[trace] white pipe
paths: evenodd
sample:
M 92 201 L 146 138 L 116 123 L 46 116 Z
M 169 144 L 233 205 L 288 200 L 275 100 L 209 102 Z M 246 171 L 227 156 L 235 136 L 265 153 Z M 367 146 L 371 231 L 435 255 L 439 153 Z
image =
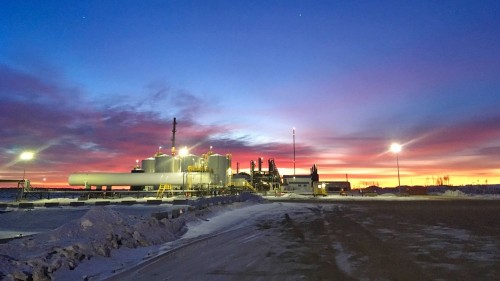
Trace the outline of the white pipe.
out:
M 70 175 L 68 179 L 69 186 L 86 186 L 84 185 L 92 186 L 127 186 L 152 185 L 167 184 L 180 185 L 185 184 L 186 186 L 188 177 L 195 179 L 194 183 L 210 183 L 211 181 L 210 173 L 185 173 L 179 172 L 177 173 L 75 173 Z

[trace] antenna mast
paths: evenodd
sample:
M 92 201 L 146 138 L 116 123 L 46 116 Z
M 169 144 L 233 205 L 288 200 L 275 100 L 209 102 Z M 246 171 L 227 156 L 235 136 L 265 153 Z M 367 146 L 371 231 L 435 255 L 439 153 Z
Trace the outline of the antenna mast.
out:
M 295 176 L 296 160 L 295 142 L 295 126 L 293 129 L 293 157 L 293 168 L 294 178 Z
M 172 138 L 171 141 L 172 139 L 172 145 L 171 152 L 174 157 L 176 155 L 175 142 L 176 125 L 177 124 L 175 116 L 173 120 Z

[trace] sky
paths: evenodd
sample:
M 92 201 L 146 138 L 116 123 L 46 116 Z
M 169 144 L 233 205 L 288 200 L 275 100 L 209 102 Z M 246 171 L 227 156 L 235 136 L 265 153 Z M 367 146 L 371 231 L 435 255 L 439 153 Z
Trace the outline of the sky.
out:
M 67 177 L 74 172 L 130 172 L 136 161 L 153 156 L 161 145 L 166 153 L 171 149 L 172 119 L 177 118 L 176 147 L 186 146 L 196 156 L 207 152 L 210 146 L 219 154 L 232 154 L 232 170 L 248 171 L 251 160 L 273 158 L 282 175 L 293 174 L 294 150 L 296 174 L 308 174 L 312 165 L 317 164 L 321 180 L 349 180 L 354 187 L 397 185 L 397 163 L 403 185 L 428 185 L 447 175 L 453 185 L 500 183 L 500 1 L 147 1 L 107 1 L 1 1 L 0 13 L 0 179 L 19 179 L 25 173 L 35 186 L 67 186 Z M 21 161 L 18 156 L 27 149 L 37 153 L 32 161 Z M 394 141 L 404 145 L 398 156 L 390 152 L 389 147 Z

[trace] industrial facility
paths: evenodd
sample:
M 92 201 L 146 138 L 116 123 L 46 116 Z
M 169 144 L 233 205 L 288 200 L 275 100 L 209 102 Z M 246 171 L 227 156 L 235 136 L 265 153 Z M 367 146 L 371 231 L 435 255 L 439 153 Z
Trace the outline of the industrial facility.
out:
M 132 190 L 148 190 L 157 189 L 162 185 L 168 185 L 172 188 L 178 190 L 185 190 L 198 191 L 206 189 L 227 187 L 231 180 L 231 155 L 222 155 L 214 153 L 210 150 L 207 154 L 200 156 L 184 153 L 182 148 L 180 155 L 168 155 L 160 152 L 153 157 L 142 160 L 141 166 L 137 165 L 130 173 L 76 173 L 70 175 L 68 181 L 70 185 L 77 186 L 83 185 L 87 188 L 94 186 L 111 188 L 111 186 L 130 186 Z
M 245 190 L 264 193 L 271 192 L 291 192 L 312 193 L 316 195 L 326 195 L 328 191 L 338 191 L 330 185 L 320 185 L 316 165 L 311 168 L 311 175 L 292 176 L 281 176 L 273 158 L 267 159 L 268 167 L 267 172 L 263 168 L 264 158 L 258 158 L 257 162 L 250 160 L 250 173 L 239 173 L 239 163 L 237 163 L 237 172 L 233 175 L 232 169 L 231 154 L 220 155 L 214 152 L 212 147 L 205 153 L 200 156 L 189 153 L 188 149 L 184 147 L 177 152 L 175 141 L 176 128 L 177 122 L 174 117 L 172 133 L 172 146 L 170 155 L 163 153 L 160 147 L 154 156 L 141 160 L 137 160 L 136 166 L 128 173 L 74 173 L 69 176 L 68 183 L 72 186 L 83 186 L 87 189 L 93 188 L 111 190 L 113 186 L 128 187 L 135 191 L 146 191 L 157 190 L 175 193 L 196 194 L 212 194 L 234 192 Z M 343 189 L 351 189 L 348 183 L 343 185 Z
M 106 188 L 110 189 L 114 186 L 130 186 L 130 190 L 146 190 L 163 189 L 175 192 L 208 192 L 213 190 L 217 191 L 230 185 L 232 176 L 231 165 L 231 154 L 222 155 L 214 153 L 211 146 L 209 151 L 201 156 L 190 154 L 185 146 L 177 152 L 175 141 L 176 128 L 177 124 L 176 117 L 173 121 L 171 155 L 162 153 L 160 148 L 154 156 L 142 160 L 140 166 L 138 161 L 130 173 L 75 173 L 70 175 L 68 179 L 69 185 L 76 186 L 84 186 L 87 190 L 94 186 L 98 189 Z

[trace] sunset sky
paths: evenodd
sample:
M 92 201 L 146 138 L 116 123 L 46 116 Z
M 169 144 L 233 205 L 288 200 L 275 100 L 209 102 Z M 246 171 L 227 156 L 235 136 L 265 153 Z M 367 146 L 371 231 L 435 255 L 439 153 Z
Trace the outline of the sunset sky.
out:
M 169 151 L 173 118 L 177 117 L 176 147 L 188 146 L 195 155 L 205 153 L 211 145 L 218 154 L 232 153 L 234 171 L 239 161 L 240 171 L 248 171 L 250 160 L 274 158 L 282 175 L 293 173 L 293 149 L 292 128 L 296 128 L 296 174 L 307 174 L 312 164 L 317 164 L 321 180 L 344 180 L 347 174 L 354 188 L 377 183 L 382 186 L 397 186 L 396 156 L 387 150 L 393 141 L 404 145 L 399 157 L 402 185 L 424 185 L 448 175 L 452 184 L 500 183 L 500 1 L 210 1 L 1 1 L 0 8 L 0 179 L 22 179 L 23 168 L 35 186 L 66 186 L 69 173 L 80 171 L 129 172 L 137 160 L 152 156 L 160 145 Z M 20 162 L 19 156 L 23 150 L 33 150 L 37 154 L 31 162 Z

